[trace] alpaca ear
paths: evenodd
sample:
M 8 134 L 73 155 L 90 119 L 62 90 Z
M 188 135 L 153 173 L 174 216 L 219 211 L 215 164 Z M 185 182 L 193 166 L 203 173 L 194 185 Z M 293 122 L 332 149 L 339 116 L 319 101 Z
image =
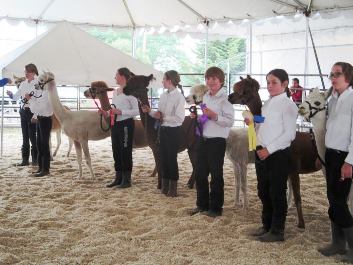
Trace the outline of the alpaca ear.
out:
M 250 75 L 247 75 L 247 79 L 252 79 Z
M 241 76 L 240 75 L 240 80 L 244 80 L 245 79 Z

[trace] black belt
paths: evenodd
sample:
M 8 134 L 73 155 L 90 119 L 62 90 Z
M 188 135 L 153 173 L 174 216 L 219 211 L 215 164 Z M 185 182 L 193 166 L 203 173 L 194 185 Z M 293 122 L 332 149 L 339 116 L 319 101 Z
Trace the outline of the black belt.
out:
M 335 149 L 330 148 L 326 148 L 326 151 L 331 152 L 338 154 L 344 153 L 348 153 L 348 152 Z

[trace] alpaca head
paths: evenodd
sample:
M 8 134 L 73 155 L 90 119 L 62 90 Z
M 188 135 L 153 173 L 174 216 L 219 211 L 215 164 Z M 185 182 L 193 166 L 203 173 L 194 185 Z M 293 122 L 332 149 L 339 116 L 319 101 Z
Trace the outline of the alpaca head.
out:
M 13 76 L 15 85 L 16 85 L 18 89 L 20 85 L 20 84 L 27 79 L 25 78 L 27 77 L 18 77 L 14 75 Z
M 124 93 L 127 95 L 131 95 L 137 98 L 140 103 L 147 105 L 149 105 L 148 98 L 148 88 L 147 88 L 150 82 L 150 81 L 154 80 L 154 78 L 152 74 L 148 76 L 140 75 L 136 75 L 130 78 L 124 88 Z
M 114 90 L 113 88 L 109 88 L 105 81 L 95 81 L 91 83 L 91 85 L 88 89 L 84 91 L 84 96 L 87 98 L 91 98 L 95 99 L 96 98 L 100 99 L 104 96 L 107 96 L 107 92 L 109 91 L 113 91 Z
M 189 104 L 197 104 L 197 105 L 203 101 L 203 97 L 206 93 L 208 91 L 208 87 L 204 85 L 200 84 L 198 84 L 191 87 L 190 92 L 190 93 L 186 98 L 186 102 Z
M 246 78 L 240 77 L 240 81 L 234 84 L 233 89 L 233 93 L 231 93 L 228 97 L 229 102 L 233 104 L 238 104 L 247 105 L 248 102 L 252 100 L 254 96 L 258 96 L 259 94 L 258 92 L 260 87 L 259 83 L 249 75 L 248 74 Z
M 49 72 L 47 72 L 43 71 L 43 73 L 39 75 L 38 80 L 38 84 L 35 85 L 36 90 L 37 89 L 46 90 L 47 88 L 47 84 L 48 84 L 55 80 L 55 77 L 53 73 Z
M 299 107 L 298 111 L 299 115 L 303 116 L 306 120 L 310 120 L 313 117 L 319 112 L 326 109 L 326 101 L 328 96 L 328 92 L 323 93 L 317 88 L 313 88 L 308 95 L 305 100 Z

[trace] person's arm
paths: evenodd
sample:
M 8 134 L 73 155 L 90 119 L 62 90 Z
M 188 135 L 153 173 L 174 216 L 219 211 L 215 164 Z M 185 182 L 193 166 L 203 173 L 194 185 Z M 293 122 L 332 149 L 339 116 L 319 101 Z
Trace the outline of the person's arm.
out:
M 224 104 L 222 104 L 222 109 L 221 113 L 218 113 L 217 117 L 215 120 L 215 121 L 219 126 L 224 127 L 232 127 L 234 123 L 234 112 L 233 105 L 227 101 L 226 100 Z
M 185 117 L 185 98 L 181 95 L 180 95 L 175 107 L 175 115 L 165 115 L 163 112 L 163 116 L 162 118 L 164 122 L 181 123 L 184 121 Z
M 122 115 L 126 115 L 132 117 L 139 115 L 138 101 L 137 100 L 134 96 L 129 96 L 128 99 L 131 106 L 131 109 L 121 109 L 121 113 Z

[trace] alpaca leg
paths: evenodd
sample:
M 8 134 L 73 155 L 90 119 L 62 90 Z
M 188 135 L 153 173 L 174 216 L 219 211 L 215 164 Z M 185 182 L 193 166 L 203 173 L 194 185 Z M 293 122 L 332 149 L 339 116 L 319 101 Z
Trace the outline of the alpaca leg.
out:
M 288 179 L 287 184 L 287 200 L 288 208 L 291 208 L 293 203 L 292 204 L 293 200 L 292 202 L 293 194 L 293 190 L 292 181 L 291 183 L 290 179 Z
M 247 187 L 247 162 L 242 162 L 240 165 L 240 172 L 241 172 L 240 176 L 241 184 L 241 188 L 243 195 L 244 199 L 243 204 L 243 208 L 246 210 L 248 207 Z
M 50 157 L 50 161 L 53 161 L 52 148 L 52 139 L 51 134 L 50 132 L 49 141 L 49 145 Z
M 155 177 L 157 173 L 157 169 L 156 164 L 155 166 L 152 173 L 151 173 L 150 177 Z
M 297 209 L 298 221 L 298 227 L 301 228 L 305 228 L 305 225 L 302 210 L 302 205 L 300 191 L 300 182 L 299 175 L 298 173 L 294 173 L 289 175 L 289 178 L 291 182 L 293 190 L 293 194 L 295 203 Z
M 68 136 L 69 143 L 69 147 L 66 157 L 69 157 L 70 153 L 72 149 L 72 147 L 74 143 L 74 141 L 69 137 Z
M 239 207 L 240 205 L 240 186 L 241 184 L 240 169 L 241 171 L 240 166 L 237 162 L 232 161 L 233 163 L 234 178 L 235 192 L 235 207 Z
M 61 129 L 58 129 L 56 132 L 56 137 L 57 143 L 56 148 L 53 154 L 53 157 L 55 157 L 61 144 Z
M 78 141 L 74 141 L 74 142 L 76 153 L 78 165 L 79 174 L 78 176 L 79 180 L 82 176 L 82 152 L 81 145 Z
M 80 143 L 82 144 L 81 145 L 85 156 L 86 163 L 89 168 L 91 174 L 91 178 L 94 179 L 95 177 L 95 175 L 94 175 L 91 163 L 91 159 L 88 145 L 88 141 L 84 141 Z
M 196 148 L 197 147 L 193 146 L 188 149 L 188 154 L 190 161 L 192 165 L 192 173 L 188 181 L 187 185 L 189 189 L 193 189 L 194 186 L 196 181 L 196 171 L 195 173 L 196 165 L 196 156 L 197 158 Z
M 158 180 L 157 189 L 161 189 L 161 185 L 162 173 L 160 161 L 159 152 L 157 150 L 153 149 L 152 150 L 155 161 L 155 164 L 157 169 L 158 175 Z

